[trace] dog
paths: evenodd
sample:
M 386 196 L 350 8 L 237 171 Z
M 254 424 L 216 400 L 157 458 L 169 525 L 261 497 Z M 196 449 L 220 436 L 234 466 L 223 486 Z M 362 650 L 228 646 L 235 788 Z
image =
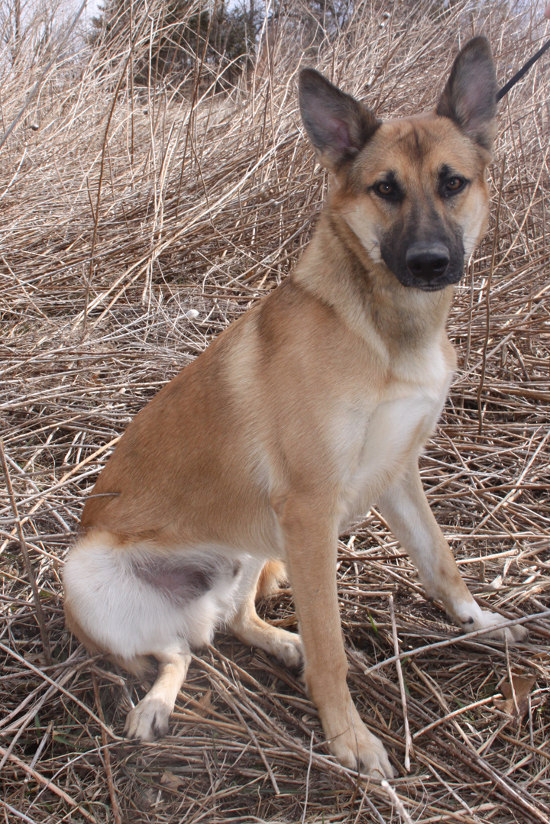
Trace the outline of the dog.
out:
M 345 766 L 379 778 L 395 774 L 382 742 L 369 731 L 356 710 L 346 682 L 347 664 L 337 600 L 336 570 L 338 534 L 374 504 L 415 563 L 427 596 L 438 601 L 464 630 L 484 629 L 513 643 L 524 636 L 524 629 L 501 627 L 503 618 L 479 607 L 463 582 L 449 547 L 429 507 L 419 476 L 418 458 L 439 417 L 457 359 L 444 329 L 455 286 L 488 221 L 488 195 L 485 177 L 495 127 L 496 79 L 488 42 L 477 36 L 459 52 L 435 112 L 382 122 L 370 110 L 312 69 L 302 70 L 298 89 L 304 128 L 322 166 L 332 174 L 332 188 L 310 244 L 291 277 L 232 324 L 206 350 L 158 393 L 131 423 L 102 472 L 83 510 L 81 537 L 70 552 L 64 570 L 66 624 L 91 652 L 106 654 L 131 673 L 142 673 L 150 657 L 158 661 L 158 676 L 148 694 L 128 713 L 125 734 L 146 741 L 164 733 L 191 659 L 191 651 L 208 643 L 222 624 L 246 644 L 257 646 L 292 667 L 303 665 L 307 691 L 318 710 L 330 752 Z M 299 622 L 300 635 L 269 625 L 256 614 L 255 595 L 260 578 L 268 586 L 282 560 L 286 564 Z

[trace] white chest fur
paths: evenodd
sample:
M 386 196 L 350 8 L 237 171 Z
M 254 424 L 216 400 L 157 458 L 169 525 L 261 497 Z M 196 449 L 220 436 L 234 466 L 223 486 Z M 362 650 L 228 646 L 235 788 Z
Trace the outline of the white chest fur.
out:
M 410 380 L 392 381 L 387 389 L 367 408 L 361 404 L 350 405 L 340 422 L 339 443 L 340 453 L 338 462 L 342 473 L 341 498 L 342 523 L 346 523 L 365 513 L 378 498 L 406 469 L 412 460 L 416 460 L 426 441 L 434 429 L 445 401 L 451 377 L 451 373 L 437 351 L 435 362 L 425 374 L 428 380 Z

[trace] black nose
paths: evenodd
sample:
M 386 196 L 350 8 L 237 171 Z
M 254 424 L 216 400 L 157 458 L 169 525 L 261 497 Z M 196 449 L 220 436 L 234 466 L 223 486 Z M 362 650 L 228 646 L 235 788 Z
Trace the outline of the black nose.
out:
M 414 277 L 428 281 L 444 274 L 449 264 L 450 259 L 447 247 L 442 244 L 437 244 L 415 243 L 407 250 L 406 257 L 406 264 L 409 271 Z

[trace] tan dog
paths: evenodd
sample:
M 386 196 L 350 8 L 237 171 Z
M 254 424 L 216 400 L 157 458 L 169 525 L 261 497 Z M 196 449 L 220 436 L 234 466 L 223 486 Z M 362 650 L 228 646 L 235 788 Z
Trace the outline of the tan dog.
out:
M 311 69 L 301 73 L 300 98 L 304 126 L 322 164 L 334 174 L 333 190 L 312 241 L 292 277 L 231 326 L 137 415 L 102 473 L 83 513 L 83 536 L 68 557 L 65 574 L 67 624 L 90 650 L 105 652 L 130 671 L 140 672 L 148 655 L 159 661 L 158 681 L 127 717 L 126 733 L 147 740 L 164 732 L 194 649 L 211 641 L 215 629 L 224 624 L 242 641 L 262 648 L 292 666 L 304 660 L 307 688 L 318 709 L 331 752 L 346 766 L 385 776 L 394 774 L 383 745 L 361 721 L 346 684 L 347 664 L 340 623 L 336 583 L 337 535 L 374 503 L 417 565 L 427 595 L 440 601 L 457 623 L 468 629 L 486 628 L 513 641 L 523 636 L 523 629 L 499 629 L 500 616 L 481 610 L 463 583 L 448 545 L 431 512 L 419 479 L 418 457 L 440 414 L 456 359 L 444 330 L 454 286 L 487 221 L 488 199 L 484 177 L 494 127 L 496 80 L 486 40 L 476 37 L 459 54 L 435 113 L 380 123 L 372 113 Z M 258 578 L 270 558 L 286 561 L 299 621 L 300 636 L 269 625 L 257 616 L 254 604 Z

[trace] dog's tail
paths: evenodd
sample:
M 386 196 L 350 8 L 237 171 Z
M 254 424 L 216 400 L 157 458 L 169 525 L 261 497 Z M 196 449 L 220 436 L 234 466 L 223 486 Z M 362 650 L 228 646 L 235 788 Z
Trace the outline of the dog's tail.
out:
M 265 563 L 259 576 L 256 593 L 256 600 L 268 597 L 274 593 L 279 589 L 281 583 L 287 581 L 286 569 L 284 563 L 280 561 L 276 561 L 272 560 Z

